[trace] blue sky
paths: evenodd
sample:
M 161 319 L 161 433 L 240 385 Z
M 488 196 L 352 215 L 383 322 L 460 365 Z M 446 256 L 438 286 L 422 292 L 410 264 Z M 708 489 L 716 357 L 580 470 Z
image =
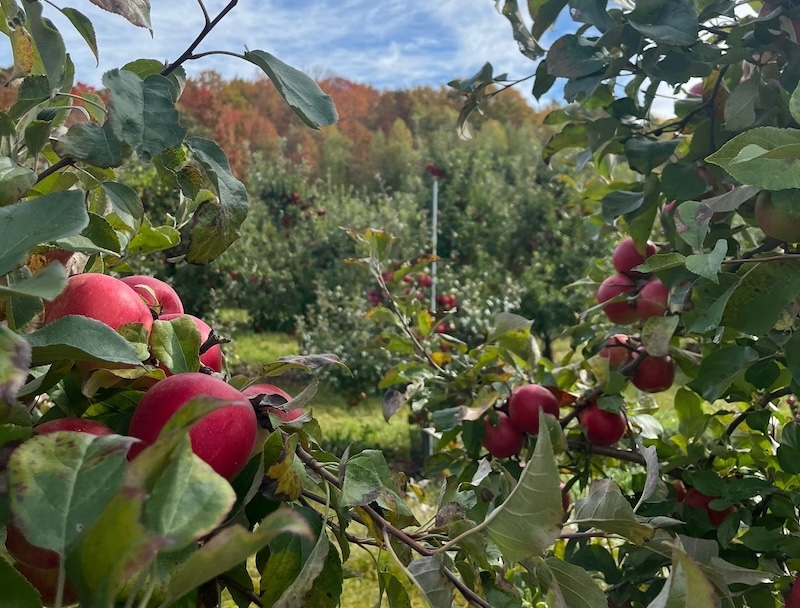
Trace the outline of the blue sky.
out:
M 382 88 L 402 88 L 418 85 L 441 85 L 455 77 L 472 75 L 487 61 L 492 61 L 497 73 L 508 72 L 512 78 L 531 74 L 536 66 L 518 52 L 508 22 L 495 9 L 494 0 L 296 0 L 239 0 L 238 5 L 209 36 L 198 51 L 220 49 L 241 52 L 245 46 L 270 52 L 286 62 L 316 76 L 336 75 Z M 51 19 L 62 34 L 75 63 L 80 80 L 96 85 L 100 84 L 102 73 L 136 58 L 175 59 L 203 27 L 203 19 L 197 0 L 152 0 L 153 38 L 146 30 L 134 27 L 118 16 L 103 11 L 88 2 L 54 0 L 57 5 L 76 8 L 88 16 L 96 28 L 100 53 L 100 66 L 96 68 L 93 56 L 67 20 L 57 11 L 45 3 L 45 15 Z M 234 58 L 214 56 L 185 64 L 190 75 L 206 69 L 214 69 L 226 76 L 255 77 L 258 71 L 249 64 Z M 227 4 L 227 0 L 204 0 L 212 17 Z M 0 64 L 11 64 L 10 48 L 4 47 L 0 52 Z

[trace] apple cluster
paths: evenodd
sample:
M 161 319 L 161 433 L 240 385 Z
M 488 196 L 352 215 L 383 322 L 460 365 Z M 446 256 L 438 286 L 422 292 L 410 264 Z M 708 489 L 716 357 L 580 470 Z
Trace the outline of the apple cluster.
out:
M 643 252 L 638 250 L 632 238 L 626 238 L 616 248 L 612 257 L 612 264 L 617 273 L 603 280 L 597 291 L 597 302 L 605 305 L 601 308 L 609 320 L 618 325 L 629 325 L 654 317 L 663 316 L 668 309 L 669 295 L 669 288 L 657 278 L 632 269 L 644 263 L 646 259 L 656 253 L 656 245 L 648 241 Z M 624 297 L 624 300 L 615 300 L 619 297 Z
M 173 373 L 160 362 L 151 357 L 145 364 L 163 371 L 162 379 L 157 379 L 141 398 L 133 412 L 126 434 L 140 440 L 131 447 L 128 456 L 131 461 L 157 439 L 164 426 L 184 404 L 197 397 L 212 397 L 226 402 L 193 426 L 189 433 L 192 451 L 224 478 L 232 480 L 240 473 L 253 453 L 258 451 L 257 440 L 264 431 L 259 424 L 256 410 L 274 415 L 283 422 L 290 422 L 302 416 L 302 411 L 261 405 L 265 397 L 278 396 L 280 401 L 289 402 L 293 397 L 272 384 L 255 384 L 240 390 L 222 380 L 223 354 L 218 343 L 199 354 L 202 372 Z M 86 273 L 69 277 L 66 289 L 45 307 L 44 325 L 71 315 L 79 315 L 97 320 L 116 330 L 130 324 L 139 324 L 150 334 L 155 319 L 167 321 L 186 315 L 199 331 L 202 345 L 208 338 L 212 330 L 203 320 L 185 314 L 179 295 L 166 283 L 149 276 L 132 276 L 121 279 L 98 273 Z M 15 567 L 38 588 L 46 600 L 54 593 L 59 569 L 59 554 L 29 544 L 22 532 L 13 523 L 8 526 L 6 547 L 16 562 Z M 112 429 L 98 422 L 80 418 L 60 418 L 34 426 L 34 433 L 45 434 L 61 431 L 81 432 L 99 436 L 113 433 Z M 72 590 L 67 586 L 67 595 L 71 598 Z
M 630 366 L 634 368 L 631 378 L 632 384 L 644 392 L 655 393 L 667 390 L 672 386 L 675 376 L 675 368 L 671 356 L 656 356 L 648 355 L 642 347 L 634 347 L 631 343 L 630 336 L 619 333 L 611 336 L 604 347 L 598 352 L 599 356 L 607 359 L 611 368 L 620 369 Z

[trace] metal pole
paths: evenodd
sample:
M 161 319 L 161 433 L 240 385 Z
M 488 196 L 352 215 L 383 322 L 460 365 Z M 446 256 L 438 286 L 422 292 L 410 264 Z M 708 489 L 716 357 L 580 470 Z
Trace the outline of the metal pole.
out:
M 438 190 L 439 182 L 437 177 L 434 177 L 433 183 L 432 200 L 432 253 L 434 257 L 437 255 L 438 235 Z M 432 270 L 431 274 L 432 278 L 431 289 L 431 312 L 436 314 L 436 299 L 437 277 L 437 263 L 434 259 L 432 263 Z

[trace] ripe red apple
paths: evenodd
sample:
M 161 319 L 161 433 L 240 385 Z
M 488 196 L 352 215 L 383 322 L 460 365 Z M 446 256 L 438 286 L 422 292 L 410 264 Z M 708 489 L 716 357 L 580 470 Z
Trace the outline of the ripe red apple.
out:
M 656 252 L 656 247 L 654 243 L 650 241 L 647 242 L 643 251 L 638 250 L 632 238 L 628 237 L 618 244 L 612 256 L 612 263 L 617 272 L 621 273 L 630 274 L 633 276 L 643 276 L 642 273 L 636 272 L 631 269 L 641 264 Z
M 517 387 L 512 391 L 508 405 L 508 415 L 511 421 L 519 430 L 536 435 L 539 431 L 539 411 L 543 409 L 545 413 L 559 417 L 559 403 L 555 396 L 547 389 L 537 384 L 529 384 Z
M 632 360 L 633 355 L 631 351 L 627 346 L 629 335 L 618 333 L 611 336 L 604 347 L 598 352 L 599 356 L 608 359 L 610 366 L 616 368 L 621 367 Z
M 675 493 L 674 498 L 676 503 L 684 501 L 687 493 L 687 489 L 685 485 L 682 480 L 676 479 L 671 482 L 671 485 L 675 488 Z
M 431 287 L 433 282 L 432 278 L 429 274 L 423 273 L 418 273 L 418 282 L 421 287 L 426 288 Z
M 153 318 L 149 308 L 138 294 L 129 286 L 120 280 L 110 276 L 98 273 L 86 273 L 69 277 L 66 289 L 51 302 L 46 303 L 44 322 L 47 324 L 69 315 L 82 315 L 99 321 L 117 330 L 121 325 L 132 323 L 141 323 L 149 333 L 152 326 Z
M 669 288 L 657 278 L 653 277 L 640 289 L 639 296 L 636 301 L 636 310 L 642 322 L 652 317 L 658 317 L 663 316 L 668 309 L 669 293 Z
M 156 278 L 144 275 L 133 275 L 119 279 L 135 290 L 144 300 L 148 307 L 155 310 L 157 315 L 176 314 L 181 314 L 185 311 L 183 305 L 177 293 L 169 284 Z M 148 287 L 152 292 L 147 290 Z
M 612 445 L 621 439 L 625 433 L 626 429 L 626 421 L 623 413 L 613 413 L 600 409 L 596 403 L 592 403 L 578 413 L 578 419 L 580 424 L 584 429 L 585 436 L 590 443 L 600 446 L 608 446 Z
M 277 395 L 287 400 L 287 402 L 293 400 L 290 395 L 278 387 L 267 383 L 260 383 L 249 386 L 241 392 L 249 399 L 254 397 L 263 396 Z M 289 422 L 303 416 L 302 410 L 298 408 L 290 410 L 284 410 L 276 408 L 270 408 L 271 412 L 277 415 L 283 422 Z
M 756 198 L 755 211 L 755 222 L 764 234 L 784 242 L 794 243 L 800 241 L 800 214 L 795 214 L 776 207 L 769 191 L 761 191 Z
M 565 512 L 567 512 L 572 503 L 571 497 L 569 492 L 563 492 L 566 484 L 562 482 L 560 484 L 560 488 L 562 492 L 562 507 Z
M 607 278 L 601 284 L 597 292 L 597 297 L 598 303 L 603 303 L 620 295 L 631 296 L 635 295 L 635 282 L 629 277 L 620 273 Z M 620 301 L 607 304 L 603 307 L 603 311 L 606 315 L 608 319 L 614 323 L 623 325 L 633 323 L 639 320 L 635 302 L 631 301 Z
M 641 362 L 634 373 L 632 378 L 632 382 L 636 387 L 645 392 L 653 393 L 660 392 L 667 390 L 672 386 L 675 375 L 675 369 L 671 357 L 667 356 L 661 357 L 647 356 Z
M 785 608 L 800 608 L 800 575 L 798 575 L 793 582 L 785 604 Z
M 217 372 L 221 372 L 223 367 L 223 357 L 220 345 L 214 345 L 199 357 L 201 364 L 211 368 Z M 170 321 L 181 316 L 189 317 L 195 324 L 200 334 L 201 342 L 201 346 L 205 343 L 211 331 L 211 327 L 202 320 L 192 315 L 172 314 L 160 315 L 159 320 L 166 321 Z
M 58 581 L 58 568 L 37 568 L 18 562 L 13 567 L 21 574 L 36 588 L 40 595 L 43 606 L 54 606 L 56 598 Z M 78 600 L 77 594 L 68 581 L 66 581 L 62 601 L 63 606 L 76 603 Z
M 225 400 L 229 402 L 206 416 L 191 429 L 189 435 L 194 453 L 208 464 L 219 474 L 229 480 L 233 479 L 244 467 L 254 445 L 258 426 L 254 409 L 245 396 L 239 391 L 223 381 L 209 375 L 189 372 L 171 376 L 157 383 L 145 393 L 135 409 L 129 426 L 129 435 L 143 440 L 145 446 L 154 443 L 165 424 L 183 404 L 196 397 L 206 396 Z M 144 448 L 136 444 L 131 449 L 132 458 Z
M 524 434 L 516 427 L 505 413 L 497 411 L 497 426 L 493 426 L 489 415 L 483 419 L 484 425 L 484 434 L 481 442 L 483 447 L 492 455 L 498 458 L 507 458 L 519 453 L 524 443 Z
M 9 523 L 7 527 L 6 548 L 11 556 L 20 563 L 35 569 L 55 569 L 59 567 L 60 557 L 57 552 L 39 547 L 28 542 L 23 533 L 15 524 Z M 81 432 L 98 436 L 114 434 L 113 430 L 98 422 L 80 418 L 63 418 L 52 420 L 35 426 L 33 430 L 35 434 L 44 435 L 62 431 Z
M 703 494 L 694 488 L 690 488 L 687 492 L 683 502 L 690 507 L 697 509 L 704 509 L 708 515 L 709 520 L 714 528 L 719 527 L 728 516 L 735 512 L 736 509 L 732 505 L 723 510 L 716 510 L 708 506 L 715 498 Z

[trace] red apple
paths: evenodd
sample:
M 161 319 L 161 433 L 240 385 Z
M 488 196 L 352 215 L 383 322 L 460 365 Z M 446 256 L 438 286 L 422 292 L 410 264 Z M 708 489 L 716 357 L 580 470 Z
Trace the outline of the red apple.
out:
M 585 436 L 590 443 L 600 446 L 608 446 L 612 445 L 621 439 L 625 433 L 627 427 L 625 418 L 622 413 L 613 413 L 600 409 L 596 403 L 592 403 L 578 413 L 578 419 L 580 424 L 584 429 Z
M 69 277 L 66 289 L 51 302 L 45 304 L 44 324 L 48 324 L 68 315 L 80 315 L 97 320 L 116 330 L 122 325 L 132 323 L 141 323 L 149 333 L 152 326 L 153 318 L 149 308 L 138 294 L 129 286 L 120 280 L 110 276 L 98 273 L 86 273 Z
M 629 335 L 618 333 L 611 336 L 604 347 L 598 352 L 599 356 L 608 359 L 610 366 L 616 368 L 621 367 L 632 360 L 632 352 L 627 346 Z
M 676 503 L 683 502 L 686 496 L 687 490 L 685 485 L 682 480 L 676 479 L 671 482 L 671 484 L 675 490 L 674 498 Z
M 519 430 L 536 435 L 539 431 L 539 410 L 559 418 L 559 403 L 555 396 L 547 389 L 537 384 L 529 384 L 517 387 L 511 393 L 508 405 L 508 414 L 511 421 Z
M 202 365 L 209 367 L 217 372 L 221 372 L 223 367 L 223 357 L 220 345 L 214 345 L 199 357 Z M 181 316 L 189 317 L 193 321 L 200 333 L 201 345 L 205 343 L 211 331 L 211 327 L 202 320 L 192 315 L 172 314 L 160 315 L 159 320 L 166 321 L 170 321 Z
M 253 384 L 245 389 L 241 392 L 249 399 L 254 397 L 263 396 L 277 395 L 285 399 L 287 402 L 293 400 L 290 395 L 278 387 L 267 383 Z M 302 410 L 298 408 L 290 410 L 284 410 L 277 408 L 270 408 L 271 413 L 276 414 L 283 422 L 289 422 L 303 416 Z
M 672 386 L 675 375 L 675 369 L 671 357 L 667 356 L 662 357 L 646 356 L 636 369 L 632 378 L 632 382 L 636 387 L 645 392 L 652 393 L 661 392 L 667 390 Z
M 563 492 L 566 484 L 562 482 L 560 484 L 560 488 L 562 492 L 562 507 L 565 512 L 567 512 L 572 503 L 571 498 L 569 492 Z
M 632 238 L 628 237 L 618 244 L 612 256 L 612 263 L 617 272 L 621 273 L 630 274 L 634 276 L 642 276 L 642 273 L 636 272 L 631 269 L 643 263 L 649 257 L 656 253 L 656 247 L 654 243 L 650 241 L 647 242 L 643 251 L 638 250 Z
M 58 568 L 48 568 L 50 569 L 32 567 L 22 563 L 16 562 L 13 567 L 21 574 L 36 588 L 40 595 L 43 606 L 52 606 L 55 604 L 58 582 Z M 76 603 L 78 598 L 76 593 L 68 581 L 66 581 L 62 601 L 63 606 Z
M 719 527 L 728 516 L 735 512 L 735 507 L 730 506 L 723 510 L 716 510 L 708 506 L 715 498 L 703 494 L 694 488 L 690 488 L 687 492 L 683 502 L 690 507 L 697 509 L 704 509 L 708 515 L 709 521 L 714 528 Z
M 780 209 L 775 206 L 769 191 L 761 191 L 756 198 L 755 211 L 755 222 L 764 234 L 784 242 L 794 243 L 800 241 L 800 214 L 791 213 L 787 210 Z
M 493 456 L 499 458 L 507 458 L 519 453 L 524 443 L 524 435 L 511 421 L 505 413 L 497 411 L 497 426 L 493 426 L 489 415 L 483 419 L 484 425 L 484 434 L 481 442 L 483 446 Z
M 800 608 L 800 575 L 798 575 L 793 582 L 788 596 L 786 600 L 785 608 Z
M 620 295 L 631 296 L 635 295 L 635 283 L 631 278 L 623 274 L 616 274 L 604 280 L 598 289 L 597 294 L 598 303 L 603 303 Z M 634 323 L 639 320 L 635 302 L 631 301 L 619 301 L 603 305 L 603 311 L 611 322 L 622 325 Z
M 209 375 L 189 372 L 170 376 L 156 384 L 146 392 L 135 409 L 129 426 L 129 435 L 141 439 L 146 446 L 154 443 L 162 429 L 179 408 L 193 398 L 204 396 L 225 400 L 229 402 L 206 416 L 191 429 L 189 435 L 194 453 L 208 464 L 219 474 L 229 480 L 233 479 L 244 467 L 254 446 L 258 427 L 254 409 L 246 397 L 239 391 L 223 381 Z M 131 448 L 131 456 L 137 455 L 143 448 L 136 445 Z
M 177 293 L 169 284 L 156 278 L 144 275 L 133 275 L 119 279 L 136 291 L 150 308 L 155 310 L 158 315 L 175 314 L 181 314 L 185 311 L 183 305 Z
M 646 320 L 652 317 L 662 317 L 668 309 L 669 293 L 669 288 L 657 278 L 651 278 L 641 289 L 638 297 L 636 301 L 636 309 L 638 314 L 642 321 Z

